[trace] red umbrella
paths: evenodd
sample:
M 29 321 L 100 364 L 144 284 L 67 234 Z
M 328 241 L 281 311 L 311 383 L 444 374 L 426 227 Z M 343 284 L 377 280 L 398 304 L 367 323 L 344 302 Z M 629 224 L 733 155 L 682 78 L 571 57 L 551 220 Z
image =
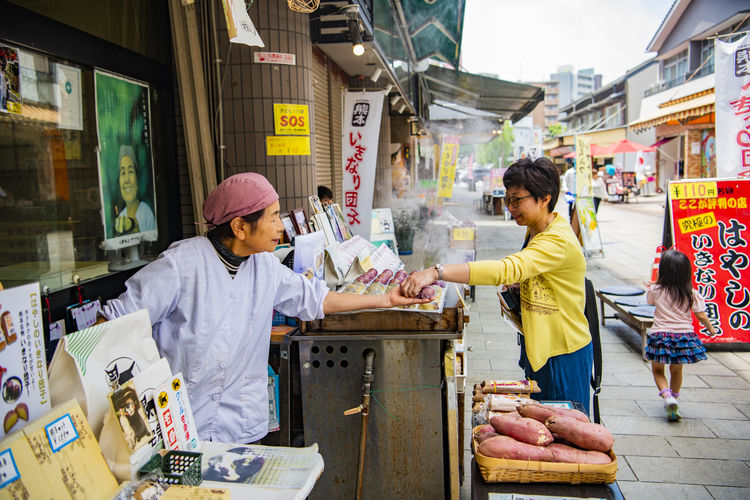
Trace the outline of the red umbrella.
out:
M 608 147 L 606 152 L 610 154 L 620 153 L 641 152 L 651 152 L 655 150 L 655 148 L 642 144 L 624 139 L 619 142 L 613 145 Z
M 601 146 L 594 144 L 590 144 L 590 150 L 591 156 L 602 156 L 608 154 L 608 146 Z M 576 152 L 574 151 L 563 156 L 563 158 L 576 158 Z

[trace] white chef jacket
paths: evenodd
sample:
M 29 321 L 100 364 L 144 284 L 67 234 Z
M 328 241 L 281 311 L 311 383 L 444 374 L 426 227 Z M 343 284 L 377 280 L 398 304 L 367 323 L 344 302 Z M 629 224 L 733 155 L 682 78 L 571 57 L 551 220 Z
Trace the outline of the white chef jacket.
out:
M 252 255 L 241 264 L 234 279 L 230 276 L 207 237 L 199 236 L 174 243 L 156 259 L 127 280 L 125 293 L 105 304 L 104 315 L 111 318 L 147 308 L 152 322 L 153 335 L 161 355 L 167 358 L 174 373 L 182 372 L 188 387 L 188 392 L 200 439 L 234 443 L 246 443 L 256 441 L 267 434 L 268 421 L 267 367 L 273 310 L 308 321 L 323 318 L 323 302 L 328 292 L 325 282 L 316 279 L 311 281 L 282 265 L 275 256 L 267 252 Z

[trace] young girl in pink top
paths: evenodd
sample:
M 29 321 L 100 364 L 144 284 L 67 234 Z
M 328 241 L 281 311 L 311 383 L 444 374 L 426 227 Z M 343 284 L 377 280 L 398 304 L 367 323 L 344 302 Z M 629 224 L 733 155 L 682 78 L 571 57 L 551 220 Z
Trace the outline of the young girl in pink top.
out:
M 677 399 L 682 383 L 682 364 L 693 363 L 707 359 L 705 348 L 692 326 L 691 311 L 696 317 L 709 331 L 711 336 L 717 335 L 705 312 L 705 299 L 691 287 L 691 263 L 686 255 L 676 250 L 668 250 L 661 255 L 657 282 L 648 289 L 646 296 L 648 303 L 655 306 L 654 320 L 645 353 L 647 358 L 652 361 L 652 371 L 660 396 L 664 399 L 668 420 L 675 421 L 681 418 Z M 669 365 L 670 379 L 668 384 L 665 374 L 665 365 Z

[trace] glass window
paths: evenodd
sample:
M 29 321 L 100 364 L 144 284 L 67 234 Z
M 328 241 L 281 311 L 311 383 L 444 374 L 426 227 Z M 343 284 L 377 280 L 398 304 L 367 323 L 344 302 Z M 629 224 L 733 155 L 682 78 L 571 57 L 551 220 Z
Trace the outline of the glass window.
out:
M 0 80 L 6 97 L 0 105 L 0 224 L 4 236 L 0 240 L 0 281 L 7 286 L 33 281 L 49 286 L 52 291 L 72 285 L 74 276 L 84 280 L 139 264 L 139 242 L 156 240 L 154 177 L 151 158 L 150 87 L 112 75 L 97 73 L 92 69 L 0 41 Z M 105 252 L 104 247 L 113 250 L 129 248 L 128 257 L 120 252 Z
M 684 80 L 686 74 L 688 69 L 688 51 L 684 51 L 663 61 L 662 77 L 666 84 L 674 83 L 678 83 Z

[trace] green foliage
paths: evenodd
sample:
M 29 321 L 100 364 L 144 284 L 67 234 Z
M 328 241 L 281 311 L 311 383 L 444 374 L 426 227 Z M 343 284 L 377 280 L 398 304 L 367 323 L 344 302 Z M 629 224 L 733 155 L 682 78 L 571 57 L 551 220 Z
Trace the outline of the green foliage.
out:
M 495 168 L 499 168 L 504 165 L 508 165 L 513 149 L 512 145 L 514 140 L 513 133 L 513 127 L 510 121 L 506 120 L 501 131 L 490 141 L 484 144 L 479 145 L 478 150 L 478 160 L 482 165 L 490 164 Z
M 562 135 L 566 130 L 565 124 L 561 123 L 552 123 L 547 129 L 547 137 L 556 137 Z

